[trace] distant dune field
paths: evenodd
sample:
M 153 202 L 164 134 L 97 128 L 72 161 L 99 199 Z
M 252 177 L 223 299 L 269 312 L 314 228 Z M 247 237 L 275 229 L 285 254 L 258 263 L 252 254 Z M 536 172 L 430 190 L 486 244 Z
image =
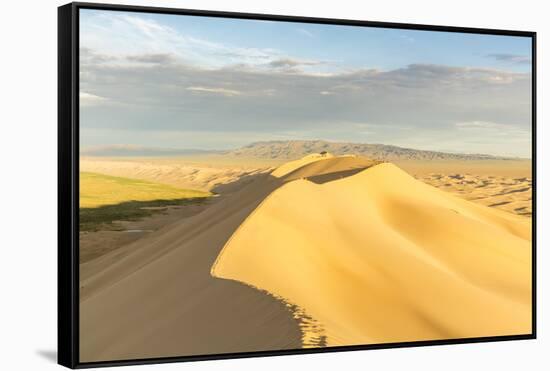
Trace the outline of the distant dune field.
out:
M 87 262 L 80 267 L 81 331 L 80 353 L 82 361 L 283 349 L 530 333 L 531 219 L 469 201 L 416 179 L 395 165 L 361 157 L 312 154 L 271 170 L 242 170 L 245 176 L 213 186 L 223 195 L 199 212 L 187 215 L 135 241 Z M 230 170 L 225 166 L 213 167 L 224 177 Z
M 391 161 L 402 169 L 413 175 L 427 175 L 436 173 L 445 174 L 466 174 L 478 176 L 495 176 L 512 178 L 531 177 L 532 171 L 532 164 L 530 160 L 524 159 L 509 159 L 505 160 L 435 160 L 431 161 L 421 160 L 405 160 Z
M 448 192 L 455 194 L 467 200 L 487 206 L 527 217 L 532 217 L 532 181 L 531 177 L 509 177 L 485 175 L 477 175 L 454 173 L 449 174 L 434 173 L 416 177 L 420 180 Z
M 180 188 L 207 191 L 213 191 L 218 186 L 222 186 L 266 171 L 272 166 L 266 165 L 262 166 L 239 164 L 231 162 L 216 161 L 217 156 L 211 157 L 190 158 L 170 157 L 131 158 L 123 157 L 116 158 L 102 157 L 85 157 L 80 159 L 80 171 L 104 174 L 114 176 L 145 180 L 175 186 Z

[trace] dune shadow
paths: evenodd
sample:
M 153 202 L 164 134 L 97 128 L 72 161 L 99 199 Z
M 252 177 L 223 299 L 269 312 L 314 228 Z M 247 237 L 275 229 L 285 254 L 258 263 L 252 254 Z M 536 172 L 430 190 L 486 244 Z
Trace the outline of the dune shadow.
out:
M 322 184 L 341 179 L 354 175 L 364 170 L 366 168 L 359 168 L 347 170 L 328 173 L 315 176 L 307 177 L 307 179 L 314 183 L 318 184 Z
M 238 191 L 244 187 L 252 183 L 258 179 L 269 177 L 270 172 L 266 170 L 266 172 L 247 174 L 231 181 L 227 183 L 221 183 L 214 186 L 210 191 L 215 194 L 223 195 L 227 195 Z
M 81 358 L 87 361 L 102 360 L 97 357 L 124 358 L 127 353 L 119 353 L 108 345 L 112 342 L 133 344 L 136 339 L 146 339 L 150 331 L 159 331 L 159 337 L 172 339 L 170 343 L 160 341 L 153 343 L 143 341 L 143 346 L 132 345 L 132 351 L 141 356 L 153 357 L 283 349 L 294 349 L 302 347 L 300 321 L 294 318 L 292 310 L 281 300 L 240 282 L 213 277 L 210 273 L 210 269 L 228 239 L 258 205 L 274 190 L 282 184 L 280 180 L 266 173 L 248 177 L 248 184 L 226 184 L 217 188 L 217 192 L 226 191 L 232 187 L 240 188 L 226 197 L 222 197 L 198 214 L 176 223 L 164 230 L 126 246 L 138 255 L 155 257 L 155 261 L 149 263 L 150 267 L 169 253 L 175 265 L 163 263 L 156 279 L 164 283 L 163 296 L 171 302 L 178 302 L 184 298 L 191 298 L 193 305 L 182 304 L 187 314 L 181 317 L 178 305 L 159 305 L 155 316 L 151 317 L 140 310 L 143 306 L 139 294 L 132 298 L 125 297 L 127 292 L 143 286 L 142 280 L 149 281 L 151 276 L 133 274 L 128 277 L 128 272 L 134 272 L 141 264 L 139 259 L 130 258 L 122 270 L 118 264 L 102 267 L 102 258 L 88 263 L 87 270 L 98 263 L 98 273 L 81 282 L 80 296 L 82 333 L 87 335 L 81 339 Z M 179 320 L 159 329 L 156 318 L 175 318 Z M 131 328 L 124 332 L 110 330 L 120 322 L 132 323 Z M 185 279 L 175 283 L 170 279 L 163 282 L 165 275 L 178 275 L 184 272 Z M 93 341 L 103 336 L 109 341 L 99 345 Z M 113 282 L 119 282 L 116 287 L 108 287 Z M 106 288 L 101 295 L 94 295 Z

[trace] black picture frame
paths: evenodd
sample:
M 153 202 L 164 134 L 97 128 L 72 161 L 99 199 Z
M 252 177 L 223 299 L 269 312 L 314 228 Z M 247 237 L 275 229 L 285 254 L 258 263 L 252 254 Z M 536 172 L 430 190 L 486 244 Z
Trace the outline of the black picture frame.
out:
M 322 18 L 182 9 L 90 3 L 77 3 L 64 5 L 58 8 L 58 363 L 69 368 L 82 368 L 192 361 L 316 353 L 408 347 L 535 339 L 536 335 L 536 224 L 536 197 L 537 193 L 536 168 L 537 164 L 536 147 L 536 78 L 537 74 L 536 57 L 536 32 L 478 28 L 456 27 Z M 532 206 L 532 329 L 530 334 L 518 335 L 388 343 L 380 344 L 287 350 L 249 352 L 127 360 L 115 360 L 83 363 L 79 361 L 79 234 L 78 226 L 79 186 L 79 15 L 79 9 L 111 10 L 144 13 L 156 13 L 246 19 L 310 23 L 413 30 L 516 36 L 529 37 L 532 43 Z

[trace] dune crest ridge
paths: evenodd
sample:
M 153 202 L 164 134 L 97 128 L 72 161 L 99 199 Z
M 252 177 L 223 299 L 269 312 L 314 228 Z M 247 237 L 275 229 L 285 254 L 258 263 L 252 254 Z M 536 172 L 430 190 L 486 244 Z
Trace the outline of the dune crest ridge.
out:
M 281 166 L 271 174 L 287 181 L 269 195 L 244 221 L 225 244 L 211 270 L 213 276 L 242 282 L 269 292 L 303 309 L 322 326 L 327 346 L 520 334 L 529 333 L 531 328 L 531 220 L 465 200 L 418 181 L 391 163 L 360 163 L 362 158 L 309 156 Z M 342 161 L 355 161 L 357 166 L 343 166 Z M 347 171 L 333 171 L 332 164 Z

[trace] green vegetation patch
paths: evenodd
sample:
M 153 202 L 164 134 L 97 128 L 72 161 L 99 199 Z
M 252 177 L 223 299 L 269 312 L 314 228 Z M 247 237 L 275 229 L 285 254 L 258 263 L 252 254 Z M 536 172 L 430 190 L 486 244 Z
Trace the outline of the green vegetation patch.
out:
M 168 185 L 141 180 L 119 177 L 87 172 L 80 172 L 80 208 L 91 208 L 109 205 L 116 205 L 124 202 L 135 201 L 172 200 L 202 197 L 207 197 L 211 195 L 209 192 L 194 190 L 183 189 Z
M 212 194 L 207 192 L 183 189 L 167 185 L 140 180 L 83 172 L 80 175 L 80 205 L 79 214 L 81 231 L 112 230 L 118 230 L 117 226 L 112 223 L 116 221 L 134 221 L 163 211 L 162 207 L 185 205 L 202 202 Z

